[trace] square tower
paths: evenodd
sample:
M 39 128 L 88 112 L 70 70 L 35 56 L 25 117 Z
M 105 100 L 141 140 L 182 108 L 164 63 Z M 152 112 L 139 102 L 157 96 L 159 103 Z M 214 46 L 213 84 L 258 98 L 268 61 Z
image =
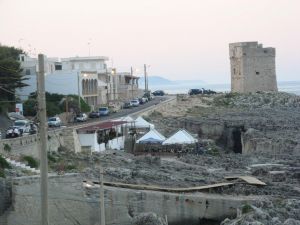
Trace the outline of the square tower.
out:
M 234 92 L 245 93 L 261 91 L 278 91 L 277 86 L 276 76 L 275 61 L 275 48 L 263 48 L 262 44 L 258 44 L 258 42 L 242 42 L 238 43 L 233 43 L 229 44 L 230 57 L 231 71 L 231 91 Z

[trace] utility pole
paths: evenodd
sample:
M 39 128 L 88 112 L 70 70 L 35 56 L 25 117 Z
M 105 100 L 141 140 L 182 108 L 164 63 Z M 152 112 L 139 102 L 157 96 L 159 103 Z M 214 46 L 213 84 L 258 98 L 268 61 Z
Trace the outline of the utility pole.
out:
M 132 95 L 131 93 L 132 100 L 133 98 L 133 69 L 131 66 L 131 73 L 130 71 L 131 75 L 131 89 Z
M 69 121 L 69 114 L 68 101 L 68 96 L 66 96 L 65 100 L 66 106 L 65 104 L 66 108 L 66 114 L 67 124 Z
M 101 221 L 100 225 L 105 225 L 105 210 L 104 197 L 104 193 L 103 176 L 103 169 L 101 165 L 100 168 L 100 221 Z
M 145 89 L 145 93 L 147 93 L 147 72 L 146 69 L 147 71 L 146 67 L 147 67 L 145 63 L 144 66 L 144 75 Z
M 38 69 L 39 67 L 38 76 L 38 83 L 37 87 L 38 99 L 38 116 L 40 124 L 39 127 L 39 136 L 40 142 L 39 140 L 40 160 L 41 194 L 41 225 L 49 225 L 48 210 L 48 172 L 47 149 L 47 140 L 46 135 L 47 137 L 46 122 L 46 109 L 45 86 L 45 82 L 44 59 L 44 55 L 39 53 L 38 58 Z
M 81 99 L 80 94 L 80 73 L 78 70 L 77 74 L 78 82 L 78 108 L 79 112 L 78 113 L 82 112 L 81 111 L 81 104 L 80 97 Z
M 106 69 L 106 78 L 107 92 L 106 96 L 107 94 L 107 100 L 106 98 L 107 104 L 107 108 L 109 105 L 109 95 L 108 82 L 108 76 L 109 78 L 107 67 Z

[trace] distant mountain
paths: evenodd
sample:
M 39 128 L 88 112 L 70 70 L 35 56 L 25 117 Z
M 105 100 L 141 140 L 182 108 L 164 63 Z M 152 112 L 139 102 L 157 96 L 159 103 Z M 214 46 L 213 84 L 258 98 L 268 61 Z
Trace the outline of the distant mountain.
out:
M 152 86 L 161 85 L 170 85 L 175 84 L 174 81 L 169 80 L 165 78 L 158 76 L 149 76 L 148 79 L 148 84 Z M 144 83 L 144 77 L 141 77 L 139 80 L 139 86 L 144 85 L 145 81 Z
M 171 80 L 158 76 L 149 76 L 148 78 L 148 82 L 149 86 L 167 85 L 179 85 L 184 83 L 185 84 L 202 84 L 206 83 L 200 80 Z M 144 77 L 141 77 L 139 80 L 139 84 L 141 88 L 144 84 Z

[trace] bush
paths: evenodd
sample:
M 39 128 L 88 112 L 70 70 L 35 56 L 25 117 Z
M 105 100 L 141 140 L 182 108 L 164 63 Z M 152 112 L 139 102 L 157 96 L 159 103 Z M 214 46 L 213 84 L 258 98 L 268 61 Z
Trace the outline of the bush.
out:
M 50 155 L 52 154 L 48 152 L 48 161 L 51 162 L 55 162 L 53 163 L 57 162 L 56 158 L 52 155 Z
M 11 146 L 9 144 L 5 143 L 4 146 L 4 151 L 9 152 L 11 152 Z
M 245 214 L 250 212 L 254 210 L 252 209 L 251 205 L 247 204 L 245 204 L 244 206 L 243 204 L 242 210 L 242 214 Z
M 0 177 L 5 178 L 5 174 L 3 169 L 1 167 L 0 169 Z
M 0 169 L 11 168 L 10 164 L 7 162 L 5 158 L 3 158 L 0 154 Z
M 24 156 L 23 155 L 22 160 L 26 162 L 27 166 L 30 166 L 32 168 L 38 168 L 39 164 L 38 159 L 37 161 L 34 157 L 30 156 Z

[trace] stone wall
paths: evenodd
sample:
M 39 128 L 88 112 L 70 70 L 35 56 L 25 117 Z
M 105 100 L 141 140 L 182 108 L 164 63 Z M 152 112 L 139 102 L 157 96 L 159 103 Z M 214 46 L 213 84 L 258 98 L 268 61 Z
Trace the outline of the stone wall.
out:
M 38 142 L 38 137 L 35 133 L 35 135 L 29 135 L 17 138 L 9 139 L 4 139 L 0 140 L 0 154 L 6 154 L 6 153 L 4 149 L 5 145 L 9 145 L 11 149 L 12 150 L 8 153 L 13 156 L 20 155 L 30 155 L 35 157 L 39 157 Z M 63 132 L 65 132 L 61 129 L 58 130 L 48 131 L 48 151 L 57 151 L 59 146 L 64 145 L 64 141 Z
M 0 217 L 11 205 L 12 201 L 11 194 L 12 194 L 11 189 L 11 182 L 6 179 L 2 178 L 0 178 Z M 0 219 L 0 224 L 2 224 L 1 221 Z
M 131 225 L 133 216 L 143 212 L 153 212 L 163 217 L 167 216 L 170 224 L 186 220 L 199 222 L 201 218 L 221 220 L 227 217 L 232 217 L 236 215 L 236 209 L 243 204 L 255 201 L 257 197 L 233 196 L 199 193 L 185 193 L 180 194 L 128 189 L 111 187 L 105 186 L 105 213 L 107 225 Z M 50 224 L 56 225 L 91 224 L 89 225 L 99 224 L 99 187 L 88 188 L 83 187 L 82 182 L 83 178 L 75 174 L 60 176 L 50 176 L 49 181 L 49 212 Z M 40 224 L 40 185 L 38 177 L 27 177 L 25 178 L 15 178 L 13 184 L 13 208 L 4 216 L 0 217 L 0 221 L 6 221 L 5 225 L 23 225 L 27 224 L 36 225 Z

